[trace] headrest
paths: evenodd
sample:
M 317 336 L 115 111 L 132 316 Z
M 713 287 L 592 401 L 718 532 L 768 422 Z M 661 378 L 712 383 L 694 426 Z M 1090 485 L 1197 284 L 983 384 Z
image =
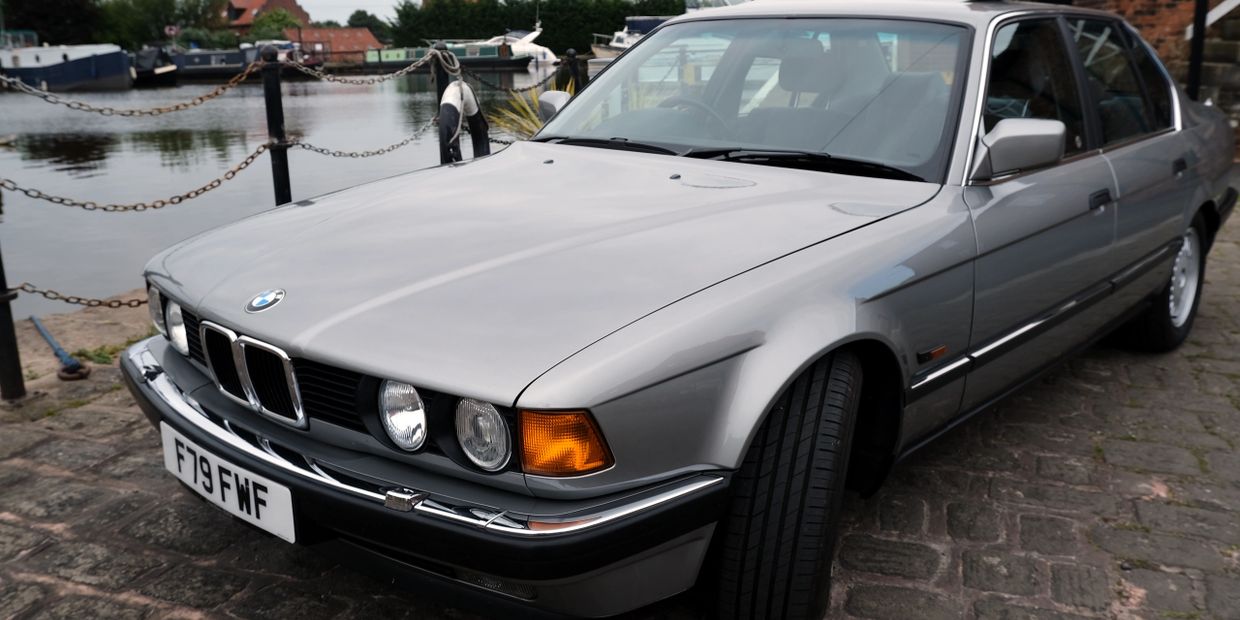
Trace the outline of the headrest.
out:
M 815 39 L 784 39 L 779 51 L 780 61 L 778 77 L 780 87 L 785 91 L 803 93 L 819 93 L 826 92 L 838 86 L 842 73 L 830 52 L 824 50 L 822 43 Z

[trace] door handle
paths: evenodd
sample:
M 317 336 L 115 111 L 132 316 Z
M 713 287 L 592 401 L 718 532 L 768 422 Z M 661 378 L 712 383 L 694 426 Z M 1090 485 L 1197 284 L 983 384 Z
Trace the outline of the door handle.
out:
M 1186 159 L 1182 158 L 1179 158 L 1173 161 L 1173 174 L 1178 175 L 1186 171 L 1187 171 L 1188 167 Z
M 1109 189 L 1104 189 L 1090 194 L 1089 201 L 1089 210 L 1095 210 L 1100 209 L 1112 202 L 1112 197 Z

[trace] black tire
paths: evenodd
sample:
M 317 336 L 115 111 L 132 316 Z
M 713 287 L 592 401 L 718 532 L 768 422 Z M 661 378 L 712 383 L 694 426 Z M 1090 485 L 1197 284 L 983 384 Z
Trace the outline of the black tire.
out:
M 719 531 L 718 617 L 722 618 L 821 618 L 827 609 L 836 532 L 862 378 L 861 365 L 853 354 L 838 351 L 816 362 L 787 388 L 760 428 L 734 481 L 729 515 Z
M 1185 248 L 1190 244 L 1190 235 L 1195 235 L 1196 243 L 1195 257 L 1198 271 L 1192 301 L 1185 314 L 1176 317 L 1172 311 L 1173 284 L 1176 278 L 1180 277 L 1183 257 L 1178 254 L 1173 272 L 1167 283 L 1154 299 L 1147 309 L 1122 328 L 1119 339 L 1128 347 L 1143 351 L 1159 353 L 1172 351 L 1182 344 L 1191 331 L 1200 301 L 1205 279 L 1206 267 L 1206 250 L 1209 240 L 1208 231 L 1203 217 L 1198 213 L 1185 235 Z

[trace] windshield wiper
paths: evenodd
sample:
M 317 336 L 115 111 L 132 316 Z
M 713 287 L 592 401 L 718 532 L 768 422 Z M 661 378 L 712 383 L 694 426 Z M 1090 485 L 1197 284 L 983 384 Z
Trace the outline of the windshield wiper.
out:
M 681 154 L 686 157 L 808 169 L 913 181 L 925 181 L 922 177 L 899 168 L 876 162 L 834 156 L 826 153 L 810 151 L 731 148 L 700 148 L 687 151 Z
M 605 148 L 670 155 L 680 155 L 681 152 L 655 144 L 640 142 L 621 137 L 605 138 L 600 138 L 573 136 L 547 136 L 537 138 L 532 141 L 568 145 L 583 146 L 599 148 Z

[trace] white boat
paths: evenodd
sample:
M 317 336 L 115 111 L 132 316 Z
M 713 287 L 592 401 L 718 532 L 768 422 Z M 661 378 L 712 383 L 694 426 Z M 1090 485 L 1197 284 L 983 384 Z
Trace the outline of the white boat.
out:
M 453 43 L 461 45 L 489 45 L 493 46 L 508 45 L 511 50 L 512 58 L 529 57 L 530 61 L 529 67 L 535 69 L 553 65 L 557 59 L 556 55 L 548 48 L 534 42 L 542 32 L 541 24 L 537 23 L 534 31 L 514 30 L 483 41 L 458 41 Z
M 621 54 L 652 30 L 673 16 L 633 16 L 626 17 L 624 29 L 615 32 L 610 36 L 598 33 L 594 33 L 595 42 L 592 46 L 592 50 L 596 58 L 613 58 Z

